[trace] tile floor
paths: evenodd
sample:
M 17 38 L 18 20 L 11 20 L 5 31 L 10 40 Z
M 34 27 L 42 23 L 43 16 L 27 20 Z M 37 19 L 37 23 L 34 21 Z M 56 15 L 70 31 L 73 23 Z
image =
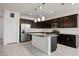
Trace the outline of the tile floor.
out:
M 2 45 L 2 40 L 0 40 L 0 56 L 47 56 L 47 54 L 43 53 L 43 52 L 36 48 L 31 45 L 31 42 L 27 42 L 15 44 L 12 44 L 5 46 Z M 66 46 L 58 44 L 57 47 L 56 51 L 52 53 L 52 56 L 79 56 L 79 48 L 73 48 Z

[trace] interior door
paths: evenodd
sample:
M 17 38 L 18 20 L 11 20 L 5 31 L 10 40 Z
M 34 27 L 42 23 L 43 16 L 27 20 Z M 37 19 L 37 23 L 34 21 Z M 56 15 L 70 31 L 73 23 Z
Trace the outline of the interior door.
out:
M 9 23 L 10 23 L 8 27 L 10 28 L 8 28 L 8 32 L 7 36 L 9 37 L 9 41 L 8 39 L 7 43 L 13 43 L 17 42 L 18 38 L 17 36 L 18 30 L 17 31 L 18 27 L 17 23 L 18 25 L 17 20 L 13 19 L 10 19 Z

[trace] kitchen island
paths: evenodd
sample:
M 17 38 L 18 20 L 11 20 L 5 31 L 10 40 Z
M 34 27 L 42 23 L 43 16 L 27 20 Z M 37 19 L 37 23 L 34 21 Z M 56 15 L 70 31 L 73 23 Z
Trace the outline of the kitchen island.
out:
M 34 33 L 30 35 L 32 35 L 32 45 L 34 46 L 45 53 L 48 53 L 46 54 L 51 55 L 52 52 L 56 50 L 57 46 L 57 36 L 59 35 L 53 34 L 46 34 L 38 33 Z

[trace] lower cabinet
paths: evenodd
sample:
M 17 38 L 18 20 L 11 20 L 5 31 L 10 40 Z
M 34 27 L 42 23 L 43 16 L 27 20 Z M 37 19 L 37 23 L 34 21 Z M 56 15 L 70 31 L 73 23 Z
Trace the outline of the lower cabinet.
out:
M 70 35 L 64 34 L 60 34 L 57 38 L 57 42 L 61 44 L 65 45 L 76 48 L 76 35 Z

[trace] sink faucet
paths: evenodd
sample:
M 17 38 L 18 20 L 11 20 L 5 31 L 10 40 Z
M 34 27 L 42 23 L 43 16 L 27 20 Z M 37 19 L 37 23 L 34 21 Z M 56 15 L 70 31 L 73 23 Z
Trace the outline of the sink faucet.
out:
M 52 31 L 54 32 L 52 33 L 59 34 L 59 32 L 57 29 Z

